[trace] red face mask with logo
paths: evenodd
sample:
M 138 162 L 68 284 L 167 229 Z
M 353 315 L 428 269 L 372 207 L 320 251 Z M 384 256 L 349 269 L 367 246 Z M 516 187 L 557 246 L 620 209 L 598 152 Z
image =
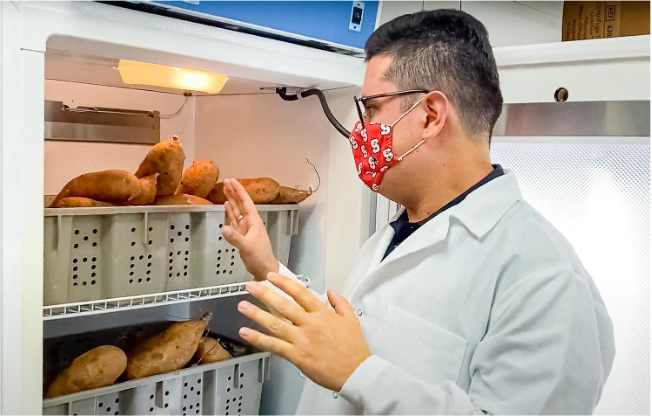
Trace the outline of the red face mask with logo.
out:
M 425 97 L 419 100 L 403 114 L 393 124 L 380 124 L 373 122 L 362 124 L 359 120 L 356 124 L 350 135 L 349 139 L 357 169 L 358 175 L 365 185 L 375 192 L 379 191 L 381 183 L 386 172 L 425 142 L 425 140 L 421 141 L 412 148 L 402 155 L 398 157 L 394 156 L 393 143 L 393 127 L 411 111 L 418 106 Z

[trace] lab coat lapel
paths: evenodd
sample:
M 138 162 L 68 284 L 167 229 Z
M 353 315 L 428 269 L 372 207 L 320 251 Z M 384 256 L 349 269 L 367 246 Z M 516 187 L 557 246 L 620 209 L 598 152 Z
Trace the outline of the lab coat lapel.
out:
M 421 250 L 432 246 L 446 239 L 450 225 L 450 217 L 448 213 L 442 213 L 422 226 L 417 230 L 394 250 L 380 265 L 381 268 L 401 258 Z
M 386 250 L 390 243 L 394 235 L 394 230 L 388 223 L 371 237 L 363 246 L 352 268 L 344 288 L 344 292 L 345 296 L 349 296 L 353 294 L 353 290 L 361 280 L 370 274 L 373 270 L 377 269 L 382 260 Z M 394 221 L 403 212 L 401 211 L 389 221 Z

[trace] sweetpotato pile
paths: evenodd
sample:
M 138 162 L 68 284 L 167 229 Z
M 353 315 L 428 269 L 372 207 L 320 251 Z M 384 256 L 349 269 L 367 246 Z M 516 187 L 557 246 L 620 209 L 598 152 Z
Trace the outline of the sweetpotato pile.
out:
M 72 361 L 70 365 L 57 373 L 52 382 L 48 372 L 44 377 L 44 397 L 47 399 L 112 385 L 118 382 L 138 379 L 173 372 L 187 367 L 218 362 L 232 358 L 231 354 L 215 339 L 203 336 L 211 317 L 211 313 L 207 313 L 201 319 L 175 322 L 162 332 L 149 338 L 137 340 L 134 345 L 123 345 L 126 353 L 120 348 L 112 345 L 103 345 L 85 352 Z
M 49 206 L 53 208 L 102 207 L 117 205 L 127 206 L 142 205 L 200 205 L 223 204 L 227 199 L 224 194 L 222 182 L 217 182 L 220 172 L 218 166 L 210 160 L 197 160 L 183 173 L 185 155 L 179 138 L 175 136 L 153 146 L 146 155 L 135 173 L 119 170 L 110 170 L 87 173 L 71 180 L 59 193 Z M 238 179 L 255 204 L 298 204 L 310 196 L 311 192 L 279 185 L 274 179 L 264 178 Z

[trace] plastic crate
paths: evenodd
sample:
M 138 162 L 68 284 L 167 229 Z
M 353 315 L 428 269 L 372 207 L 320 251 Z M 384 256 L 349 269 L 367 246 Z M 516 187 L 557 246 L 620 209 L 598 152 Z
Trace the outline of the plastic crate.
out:
M 224 206 L 163 206 L 45 209 L 44 229 L 44 305 L 51 305 L 164 292 L 242 282 L 251 280 L 236 250 L 222 237 L 222 228 L 225 223 Z M 278 260 L 287 264 L 292 235 L 298 232 L 298 205 L 257 206 L 270 236 L 274 253 Z
M 193 367 L 166 374 L 120 383 L 115 385 L 59 397 L 43 401 L 43 415 L 235 415 L 258 415 L 263 382 L 267 380 L 269 375 L 269 353 L 258 353 L 222 362 Z

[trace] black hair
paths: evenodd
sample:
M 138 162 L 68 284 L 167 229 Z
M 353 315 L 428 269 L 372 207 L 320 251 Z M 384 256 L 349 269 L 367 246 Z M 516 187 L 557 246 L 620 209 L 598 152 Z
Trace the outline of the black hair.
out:
M 398 17 L 382 25 L 371 35 L 366 44 L 366 61 L 371 60 L 374 56 L 387 55 L 393 59 L 385 75 L 385 79 L 394 82 L 400 90 L 414 89 L 437 90 L 445 94 L 459 113 L 463 126 L 468 133 L 490 139 L 493 128 L 502 110 L 503 100 L 500 88 L 498 72 L 487 31 L 483 24 L 467 13 L 456 10 L 441 10 L 424 11 Z

